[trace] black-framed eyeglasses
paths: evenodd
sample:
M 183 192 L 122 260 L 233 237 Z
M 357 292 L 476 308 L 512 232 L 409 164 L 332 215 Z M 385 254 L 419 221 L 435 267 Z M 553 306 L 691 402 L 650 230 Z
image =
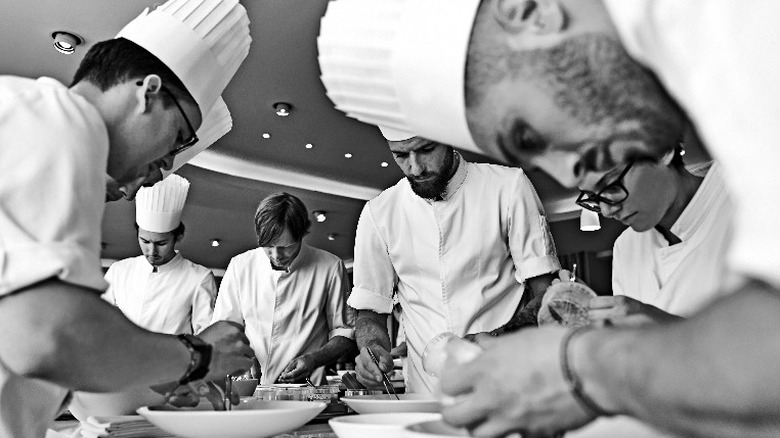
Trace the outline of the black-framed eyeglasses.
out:
M 170 95 L 174 103 L 182 115 L 192 135 L 188 140 L 182 141 L 181 145 L 172 150 L 170 154 L 171 156 L 175 156 L 183 152 L 191 147 L 199 141 L 197 133 L 183 109 L 178 100 L 172 92 L 164 87 L 160 88 Z
M 576 201 L 577 206 L 599 213 L 601 212 L 600 202 L 614 207 L 623 202 L 630 195 L 623 183 L 624 177 L 634 164 L 634 162 L 630 162 L 615 180 L 596 193 L 582 189 Z

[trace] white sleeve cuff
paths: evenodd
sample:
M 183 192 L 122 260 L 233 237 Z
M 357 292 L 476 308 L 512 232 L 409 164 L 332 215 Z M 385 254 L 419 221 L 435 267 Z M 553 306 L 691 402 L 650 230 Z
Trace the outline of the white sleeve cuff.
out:
M 347 303 L 356 310 L 371 310 L 378 313 L 385 314 L 391 313 L 393 308 L 393 302 L 392 298 L 362 289 L 353 288 Z

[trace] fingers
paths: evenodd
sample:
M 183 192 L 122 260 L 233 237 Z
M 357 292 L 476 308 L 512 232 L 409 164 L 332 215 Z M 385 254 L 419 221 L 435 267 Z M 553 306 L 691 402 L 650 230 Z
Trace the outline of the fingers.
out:
M 614 307 L 617 304 L 616 297 L 612 296 L 598 296 L 590 299 L 589 304 L 589 309 L 606 309 Z

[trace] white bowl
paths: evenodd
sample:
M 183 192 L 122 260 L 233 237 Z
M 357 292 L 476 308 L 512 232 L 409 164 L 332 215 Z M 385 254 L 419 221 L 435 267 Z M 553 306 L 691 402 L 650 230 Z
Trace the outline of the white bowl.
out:
M 143 406 L 158 405 L 163 404 L 165 400 L 164 396 L 144 386 L 132 388 L 122 392 L 106 393 L 74 392 L 73 398 L 68 408 L 75 418 L 83 422 L 85 422 L 89 416 L 106 416 L 135 415 L 137 409 Z
M 400 400 L 395 399 L 395 396 L 386 394 L 349 396 L 340 399 L 355 411 L 361 414 L 394 413 L 397 412 L 429 412 L 438 413 L 440 410 L 440 403 L 438 399 L 429 394 L 422 394 L 409 393 L 397 395 Z
M 355 415 L 339 417 L 329 420 L 329 424 L 335 433 L 340 438 L 396 438 L 401 434 L 404 426 L 420 422 L 436 420 L 441 418 L 441 414 L 433 413 L 424 413 L 414 412 L 412 413 L 392 413 Z
M 253 438 L 268 437 L 299 428 L 319 414 L 327 405 L 322 402 L 285 401 L 267 401 L 252 399 L 243 402 L 229 411 L 213 411 L 203 404 L 196 408 L 142 407 L 137 412 L 157 427 L 183 438 Z

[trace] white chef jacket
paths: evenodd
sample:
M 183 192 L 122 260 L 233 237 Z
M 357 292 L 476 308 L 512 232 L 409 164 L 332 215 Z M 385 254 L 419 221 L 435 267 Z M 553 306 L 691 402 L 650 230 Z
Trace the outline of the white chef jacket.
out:
M 734 241 L 728 256 L 728 264 L 737 272 L 761 279 L 780 287 L 780 259 L 775 253 L 780 244 L 780 205 L 777 201 L 780 188 L 777 166 L 780 161 L 780 126 L 777 122 L 780 105 L 780 58 L 776 56 L 780 42 L 780 29 L 775 18 L 780 16 L 780 2 L 773 0 L 753 0 L 746 2 L 727 0 L 608 0 L 606 3 L 628 52 L 651 68 L 692 118 L 708 149 L 722 165 L 725 178 L 735 204 Z
M 733 233 L 733 218 L 734 208 L 726 189 L 720 166 L 716 163 L 709 170 L 694 196 L 669 231 L 681 239 L 680 243 L 670 246 L 664 237 L 655 230 L 637 232 L 629 228 L 620 235 L 614 244 L 612 285 L 614 295 L 625 295 L 654 306 L 673 314 L 687 317 L 700 309 L 724 292 L 722 287 L 726 264 L 726 255 Z
M 261 384 L 273 384 L 292 359 L 303 354 L 322 348 L 334 335 L 354 339 L 354 310 L 346 305 L 349 283 L 345 268 L 341 259 L 330 253 L 304 244 L 288 270 L 274 270 L 268 258 L 260 247 L 232 257 L 221 283 L 212 321 L 227 320 L 245 324 L 245 331 L 261 367 Z M 325 384 L 324 368 L 320 367 L 312 374 L 311 379 L 315 384 Z
M 408 376 L 406 383 L 408 392 L 434 392 L 437 380 L 423 372 L 421 358 L 425 345 L 439 333 L 449 331 L 461 336 L 468 333 L 493 330 L 508 322 L 520 303 L 526 279 L 557 271 L 560 267 L 541 203 L 529 180 L 521 169 L 496 165 L 468 163 L 461 157 L 457 171 L 450 180 L 442 201 L 426 200 L 414 194 L 406 177 L 368 202 L 361 212 L 356 234 L 353 289 L 349 302 L 352 307 L 383 313 L 391 313 L 395 287 L 403 310 L 403 326 L 408 348 Z
M 143 255 L 118 261 L 111 265 L 105 276 L 110 286 L 102 298 L 118 307 L 134 323 L 151 331 L 168 334 L 198 333 L 210 325 L 217 289 L 214 276 L 210 269 L 187 260 L 177 251 L 175 256 L 167 263 L 156 268 L 149 264 Z
M 84 99 L 53 79 L 43 78 L 37 80 L 0 75 L 0 199 L 0 299 L 23 288 L 52 277 L 100 292 L 106 287 L 100 267 L 100 231 L 105 193 L 105 173 L 108 151 L 108 133 L 98 110 Z M 0 357 L 0 438 L 43 438 L 47 427 L 57 414 L 68 390 L 43 381 L 21 377 L 9 370 Z

